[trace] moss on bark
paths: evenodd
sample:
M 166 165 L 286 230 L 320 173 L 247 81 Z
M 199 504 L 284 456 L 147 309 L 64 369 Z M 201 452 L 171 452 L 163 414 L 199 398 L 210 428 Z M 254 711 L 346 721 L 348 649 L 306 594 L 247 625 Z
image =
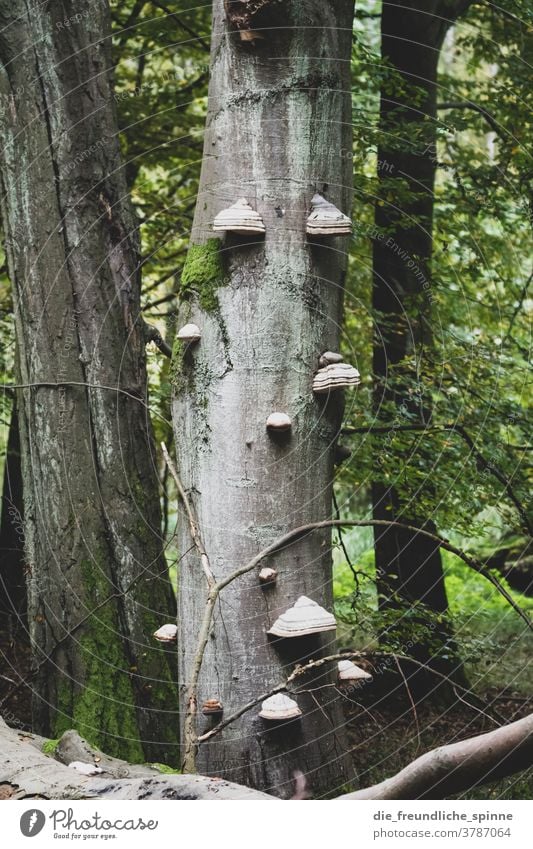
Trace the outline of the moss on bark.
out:
M 220 250 L 221 243 L 218 238 L 211 238 L 204 245 L 190 244 L 181 278 L 181 286 L 183 295 L 192 290 L 197 293 L 200 307 L 207 312 L 217 312 L 219 304 L 217 292 L 220 287 L 226 285 L 227 279 Z
M 100 604 L 114 592 L 107 577 L 97 561 L 82 561 L 81 569 L 91 609 L 97 609 L 88 619 L 79 638 L 78 649 L 84 669 L 83 681 L 74 681 L 64 678 L 58 692 L 58 711 L 54 733 L 59 737 L 68 729 L 74 727 L 94 746 L 111 754 L 133 762 L 143 762 L 144 755 L 140 741 L 131 676 L 116 612 L 115 598 L 98 608 Z

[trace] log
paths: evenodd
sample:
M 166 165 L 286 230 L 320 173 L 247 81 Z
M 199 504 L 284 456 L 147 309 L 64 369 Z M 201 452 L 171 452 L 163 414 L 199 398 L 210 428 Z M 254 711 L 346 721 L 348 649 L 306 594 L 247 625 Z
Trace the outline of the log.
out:
M 347 794 L 339 798 L 344 800 L 421 799 L 441 799 L 508 776 L 527 768 L 533 764 L 533 714 L 490 732 L 430 751 L 418 758 L 394 776 L 376 785 Z
M 42 752 L 43 739 L 9 728 L 0 718 L 0 799 L 13 799 L 39 798 L 46 799 L 107 799 L 224 800 L 246 799 L 261 800 L 274 800 L 269 795 L 219 779 L 193 775 L 163 774 L 157 768 L 147 765 L 134 765 L 107 756 L 93 748 L 74 731 L 67 731 L 58 743 L 53 756 Z M 96 776 L 86 776 L 65 764 L 77 761 L 98 765 L 103 771 Z
M 108 756 L 91 746 L 74 731 L 66 731 L 52 754 L 45 754 L 41 749 L 48 741 L 33 735 L 9 728 L 0 718 L 0 799 L 110 799 L 125 800 L 148 799 L 183 800 L 275 800 L 272 796 L 219 778 L 196 775 L 163 774 L 156 766 L 131 764 Z M 395 775 L 376 785 L 340 796 L 339 800 L 441 799 L 508 776 L 527 768 L 533 764 L 533 714 L 490 732 L 427 752 Z M 86 776 L 69 766 L 74 761 L 97 766 L 103 771 L 95 776 Z M 307 796 L 302 776 L 297 776 L 293 799 L 303 799 Z

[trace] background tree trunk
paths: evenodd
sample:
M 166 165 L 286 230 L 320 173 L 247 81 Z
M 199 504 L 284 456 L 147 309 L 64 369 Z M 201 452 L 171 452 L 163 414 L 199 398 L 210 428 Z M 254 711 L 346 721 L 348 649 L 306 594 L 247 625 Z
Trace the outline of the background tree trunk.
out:
M 258 16 L 248 25 L 265 37 L 253 47 L 242 43 L 225 16 L 223 0 L 215 0 L 208 116 L 201 181 L 189 253 L 182 277 L 183 294 L 190 296 L 180 312 L 183 322 L 192 320 L 202 328 L 202 341 L 189 351 L 175 345 L 173 364 L 173 418 L 180 475 L 194 505 L 216 579 L 228 574 L 285 531 L 299 524 L 331 516 L 334 445 L 343 412 L 339 392 L 328 401 L 314 397 L 310 387 L 322 351 L 338 349 L 348 240 L 334 239 L 327 244 L 307 243 L 305 227 L 313 194 L 319 190 L 344 211 L 350 209 L 351 161 L 340 150 L 351 150 L 350 79 L 352 3 L 264 1 Z M 226 587 L 220 598 L 200 680 L 199 699 L 220 698 L 228 714 L 281 681 L 295 662 L 331 649 L 332 634 L 273 644 L 265 634 L 278 615 L 304 594 L 332 610 L 330 531 L 308 535 L 279 554 L 271 564 L 280 572 L 276 588 L 262 589 L 254 572 Z M 306 774 L 316 797 L 352 779 L 337 694 L 331 686 L 333 669 L 308 679 L 303 689 L 326 687 L 298 697 L 304 719 L 270 732 L 252 710 L 200 749 L 197 769 L 283 796 L 292 795 L 291 773 L 297 768 Z M 179 600 L 179 648 L 180 682 L 188 681 L 207 592 L 197 553 L 188 553 L 181 562 Z M 266 240 L 229 236 L 224 243 L 211 237 L 214 215 L 244 196 L 265 219 Z M 267 434 L 264 422 L 275 410 L 288 413 L 293 422 L 292 433 L 275 439 Z M 188 525 L 182 520 L 179 531 L 180 549 L 183 554 L 191 548 Z M 210 723 L 200 715 L 200 732 Z
M 431 419 L 431 404 L 421 388 L 418 395 L 407 382 L 417 380 L 425 350 L 431 345 L 431 270 L 434 185 L 436 170 L 436 92 L 439 53 L 447 28 L 468 3 L 444 0 L 397 2 L 383 4 L 382 19 L 382 59 L 396 73 L 386 81 L 381 98 L 378 158 L 379 195 L 375 220 L 383 236 L 374 240 L 373 259 L 373 303 L 375 327 L 373 365 L 375 377 L 374 406 L 376 414 L 390 423 L 390 406 L 383 414 L 382 405 L 394 402 L 397 418 L 405 411 L 422 423 Z M 446 614 L 448 607 L 439 547 L 421 535 L 392 528 L 387 530 L 375 529 L 375 550 L 378 591 L 382 608 L 395 607 L 404 600 L 408 605 L 420 601 L 437 614 Z M 373 485 L 373 514 L 375 519 L 397 520 L 435 531 L 432 519 L 416 513 L 416 491 L 411 494 L 410 505 L 401 507 L 395 486 L 377 481 Z M 413 651 L 417 659 L 428 662 L 438 646 L 450 641 L 451 629 L 445 623 L 436 629 L 432 647 L 418 645 Z M 462 678 L 456 656 L 448 660 L 433 661 L 441 672 Z M 398 456 L 398 466 L 409 461 L 403 456 Z M 416 367 L 408 365 L 407 358 L 415 359 Z M 403 386 L 398 366 L 407 379 Z M 379 458 L 380 444 L 377 440 L 376 451 Z
M 26 614 L 27 606 L 24 570 L 24 529 L 22 479 L 19 429 L 16 402 L 13 403 L 11 415 L 5 461 L 0 526 L 0 611 L 5 614 L 11 624 L 9 631 L 15 630 L 23 639 L 23 631 L 27 627 Z
M 108 4 L 87 2 L 45 5 L 18 0 L 0 11 L 0 91 L 4 134 L 1 171 L 6 247 L 14 294 L 19 381 L 26 386 L 18 394 L 23 466 L 26 558 L 30 573 L 28 586 L 29 622 L 34 655 L 34 728 L 54 736 L 75 723 L 90 740 L 131 759 L 176 760 L 175 689 L 165 653 L 152 642 L 153 629 L 174 614 L 160 536 L 160 513 L 150 421 L 145 405 L 147 389 L 142 324 L 139 320 L 139 282 L 136 226 L 129 206 L 119 152 L 112 86 Z M 119 387 L 124 391 L 108 391 L 94 386 Z

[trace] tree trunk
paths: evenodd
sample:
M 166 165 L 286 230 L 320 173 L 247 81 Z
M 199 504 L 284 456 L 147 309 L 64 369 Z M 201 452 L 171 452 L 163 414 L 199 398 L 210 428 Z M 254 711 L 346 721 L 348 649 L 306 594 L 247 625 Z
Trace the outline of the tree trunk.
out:
M 13 283 L 20 391 L 18 395 L 24 487 L 24 511 L 30 633 L 34 652 L 34 727 L 38 732 L 56 735 L 75 723 L 89 739 L 131 759 L 176 760 L 175 690 L 166 655 L 150 638 L 154 629 L 174 613 L 160 537 L 160 512 L 150 420 L 146 408 L 147 387 L 142 327 L 139 317 L 139 272 L 136 228 L 127 196 L 119 152 L 116 115 L 113 107 L 108 4 L 87 2 L 43 5 L 18 0 L 0 11 L 0 93 L 4 136 L 1 166 L 4 223 L 10 276 Z
M 27 626 L 26 615 L 27 608 L 24 569 L 24 531 L 22 479 L 19 428 L 16 401 L 12 408 L 5 461 L 0 528 L 0 610 L 11 624 L 9 630 L 16 630 L 21 637 Z
M 436 87 L 439 53 L 447 27 L 468 3 L 412 0 L 406 3 L 391 2 L 384 4 L 382 15 L 382 59 L 395 73 L 382 90 L 380 114 L 380 143 L 378 151 L 379 198 L 375 219 L 380 234 L 373 241 L 373 306 L 375 317 L 375 335 L 373 365 L 375 377 L 374 408 L 378 418 L 385 404 L 385 414 L 390 424 L 390 402 L 394 404 L 396 422 L 404 414 L 416 415 L 419 422 L 428 422 L 431 416 L 431 405 L 422 385 L 414 393 L 407 381 L 418 381 L 423 354 L 430 344 L 432 227 L 436 165 Z M 423 536 L 393 528 L 375 531 L 375 551 L 378 588 L 382 608 L 421 602 L 437 614 L 446 614 L 448 607 L 439 546 Z M 410 495 L 410 504 L 401 508 L 396 487 L 376 480 L 373 486 L 373 514 L 375 519 L 398 520 L 434 531 L 435 527 L 430 518 L 416 513 L 416 491 Z M 449 627 L 445 623 L 436 629 L 432 648 L 421 644 L 413 650 L 419 660 L 428 661 L 439 643 L 441 647 L 452 637 Z M 462 676 L 457 667 L 457 660 L 435 662 L 443 673 Z M 398 468 L 407 460 L 398 455 Z M 376 442 L 377 458 L 383 443 Z
M 185 301 L 180 316 L 201 326 L 202 341 L 188 349 L 175 345 L 173 364 L 173 418 L 180 475 L 196 511 L 215 577 L 221 579 L 290 527 L 331 516 L 334 447 L 342 415 L 341 392 L 324 401 L 312 395 L 311 386 L 321 352 L 338 349 L 347 243 L 340 238 L 311 245 L 304 231 L 312 197 L 318 190 L 345 212 L 350 207 L 351 162 L 340 151 L 351 149 L 350 90 L 351 3 L 264 0 L 259 17 L 244 25 L 264 35 L 254 46 L 241 41 L 224 12 L 223 0 L 215 0 L 208 115 L 201 180 L 190 247 L 182 279 Z M 332 635 L 272 642 L 265 634 L 276 618 L 303 594 L 332 610 L 330 531 L 308 535 L 279 554 L 272 563 L 279 575 L 276 586 L 262 589 L 256 572 L 244 576 L 221 592 L 201 674 L 198 701 L 219 697 L 228 714 L 280 682 L 294 663 L 331 648 Z M 305 689 L 330 685 L 299 697 L 303 720 L 270 731 L 253 710 L 199 750 L 198 770 L 285 796 L 292 794 L 291 774 L 298 768 L 307 775 L 316 797 L 353 779 L 331 670 L 308 679 Z M 203 575 L 184 519 L 179 531 L 182 559 L 179 592 L 179 648 L 180 682 L 188 682 L 207 593 Z M 214 215 L 244 196 L 261 215 L 266 226 L 266 239 L 227 235 L 225 243 L 212 236 Z M 292 432 L 277 437 L 267 434 L 265 421 L 272 411 L 286 412 L 292 419 Z M 200 716 L 200 733 L 210 721 Z M 228 3 L 229 18 L 237 4 Z

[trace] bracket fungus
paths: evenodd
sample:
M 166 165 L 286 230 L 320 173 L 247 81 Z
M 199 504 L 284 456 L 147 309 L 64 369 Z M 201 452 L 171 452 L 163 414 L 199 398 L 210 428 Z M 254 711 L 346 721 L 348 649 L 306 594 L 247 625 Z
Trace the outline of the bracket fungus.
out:
M 317 193 L 312 199 L 311 204 L 311 212 L 307 220 L 306 232 L 310 236 L 326 236 L 351 235 L 353 227 L 351 219 L 321 195 Z
M 223 713 L 223 707 L 221 703 L 218 699 L 208 699 L 203 703 L 202 708 L 202 714 L 207 716 L 214 715 L 219 715 Z
M 171 643 L 177 641 L 177 626 L 173 624 L 165 624 L 155 631 L 153 635 L 155 639 L 161 642 L 166 643 Z
M 268 698 L 262 702 L 261 709 L 259 716 L 263 719 L 276 722 L 299 718 L 303 714 L 296 701 L 281 693 L 279 693 Z
M 360 375 L 357 369 L 347 363 L 332 363 L 331 364 L 319 369 L 313 380 L 313 392 L 316 394 L 327 394 L 332 391 L 358 385 L 360 384 Z
M 287 414 L 279 412 L 273 412 L 268 416 L 266 423 L 267 430 L 274 432 L 285 432 L 291 429 L 292 425 L 292 422 L 290 418 Z
M 338 681 L 345 684 L 348 683 L 361 682 L 365 680 L 372 680 L 372 676 L 364 670 L 349 660 L 342 660 L 338 662 Z
M 266 587 L 275 584 L 277 577 L 278 572 L 274 569 L 269 567 L 263 567 L 259 573 L 259 580 L 262 586 Z
M 183 342 L 190 344 L 198 342 L 201 338 L 201 330 L 196 324 L 190 323 L 183 326 L 177 333 L 177 339 Z
M 227 232 L 245 235 L 265 235 L 266 229 L 263 220 L 259 213 L 255 211 L 245 198 L 241 198 L 231 206 L 223 210 L 216 215 L 213 224 L 213 230 L 216 232 Z
M 336 621 L 334 616 L 312 600 L 305 596 L 300 596 L 293 606 L 278 617 L 267 633 L 273 636 L 284 638 L 300 637 L 330 631 L 336 629 Z
M 330 351 L 326 351 L 319 357 L 319 365 L 321 368 L 333 364 L 337 364 L 343 362 L 343 356 L 339 353 Z

